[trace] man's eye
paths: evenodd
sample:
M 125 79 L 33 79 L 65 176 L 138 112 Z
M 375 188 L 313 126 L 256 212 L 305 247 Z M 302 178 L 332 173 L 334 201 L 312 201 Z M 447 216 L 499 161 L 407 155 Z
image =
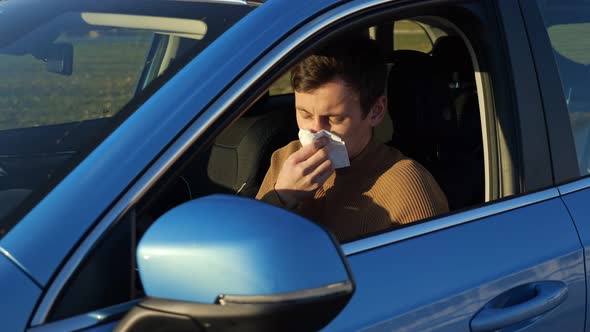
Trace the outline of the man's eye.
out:
M 342 117 L 331 117 L 329 121 L 330 121 L 330 123 L 334 124 L 338 124 L 343 122 L 344 120 L 344 118 Z
M 311 117 L 311 115 L 307 113 L 300 113 L 300 117 L 304 119 L 310 119 Z

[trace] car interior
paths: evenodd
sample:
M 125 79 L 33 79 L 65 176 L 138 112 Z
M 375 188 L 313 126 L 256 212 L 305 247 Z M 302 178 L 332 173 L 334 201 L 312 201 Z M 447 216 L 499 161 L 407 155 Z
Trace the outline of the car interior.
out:
M 384 143 L 396 147 L 407 156 L 418 161 L 431 172 L 447 196 L 451 211 L 482 203 L 485 197 L 484 155 L 479 104 L 471 55 L 462 37 L 444 26 L 433 26 L 437 21 L 430 18 L 422 18 L 426 23 L 417 20 L 406 20 L 423 29 L 437 30 L 438 37 L 433 39 L 430 52 L 408 49 L 383 49 L 389 70 L 386 92 L 388 103 L 388 115 L 375 131 L 376 137 Z M 154 193 L 160 203 L 148 205 L 158 207 L 150 213 L 154 218 L 186 200 L 213 193 L 234 194 L 254 198 L 268 167 L 271 154 L 277 149 L 298 138 L 294 110 L 294 96 L 292 92 L 276 95 L 267 93 L 263 95 L 236 120 L 219 134 L 207 151 L 186 162 L 166 190 Z M 390 29 L 389 35 L 382 33 L 377 34 L 382 40 L 376 39 L 380 44 L 390 45 L 394 31 Z M 370 35 L 373 27 L 362 32 Z
M 447 196 L 451 212 L 486 202 L 487 180 L 485 170 L 484 141 L 482 137 L 482 123 L 473 52 L 464 35 L 443 20 L 427 16 L 405 19 L 417 28 L 411 31 L 396 28 L 396 22 L 361 30 L 382 45 L 389 72 L 386 87 L 388 115 L 375 131 L 376 137 L 384 143 L 396 147 L 409 157 L 418 161 L 431 172 Z M 267 92 L 259 96 L 241 115 L 222 130 L 206 148 L 198 147 L 198 153 L 187 152 L 176 164 L 143 198 L 124 222 L 119 222 L 109 236 L 132 241 L 104 241 L 85 262 L 58 299 L 50 315 L 50 320 L 56 320 L 140 297 L 144 294 L 133 264 L 133 258 L 138 239 L 158 217 L 175 206 L 192 199 L 215 193 L 233 194 L 251 198 L 255 196 L 266 172 L 273 152 L 298 137 L 294 109 L 294 97 L 284 78 L 270 85 L 270 91 L 279 84 L 287 85 L 281 94 Z M 141 90 L 165 71 L 167 66 L 175 66 L 185 53 L 190 53 L 197 41 L 180 36 L 156 34 L 137 90 Z M 427 50 L 395 47 L 396 38 L 411 38 L 420 33 L 428 45 Z M 95 272 L 118 265 L 122 273 L 97 276 Z M 83 287 L 89 284 L 106 284 L 114 291 L 102 292 L 100 287 Z

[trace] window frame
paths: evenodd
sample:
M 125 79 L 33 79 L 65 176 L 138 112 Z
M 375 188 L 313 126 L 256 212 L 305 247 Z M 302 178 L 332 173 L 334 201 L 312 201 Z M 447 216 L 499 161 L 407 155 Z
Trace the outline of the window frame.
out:
M 584 177 L 579 171 L 576 150 L 566 102 L 557 65 L 549 37 L 538 5 L 536 0 L 520 0 L 521 12 L 527 31 L 533 60 L 536 69 L 546 122 L 551 154 L 551 163 L 553 167 L 555 184 L 563 184 Z
M 67 322 L 76 320 L 79 324 L 77 329 L 103 324 L 104 320 L 83 321 L 77 316 L 50 323 L 45 322 L 57 296 L 99 241 L 119 222 L 125 219 L 126 215 L 146 193 L 191 146 L 196 146 L 201 150 L 212 140 L 210 132 L 218 132 L 234 119 L 238 117 L 255 101 L 255 97 L 268 89 L 268 82 L 272 82 L 280 76 L 279 68 L 284 68 L 296 61 L 291 55 L 300 52 L 301 48 L 307 48 L 311 39 L 314 44 L 321 38 L 327 38 L 326 30 L 336 30 L 331 27 L 344 21 L 355 20 L 355 24 L 365 19 L 388 15 L 407 9 L 422 9 L 426 6 L 440 6 L 440 2 L 431 0 L 408 4 L 383 4 L 383 0 L 367 0 L 346 3 L 321 14 L 289 35 L 253 64 L 250 69 L 231 84 L 222 95 L 205 108 L 198 116 L 160 155 L 140 177 L 122 195 L 100 219 L 61 268 L 40 301 L 31 321 L 33 328 L 37 327 L 64 326 Z M 533 193 L 529 192 L 505 199 L 499 199 L 442 217 L 438 216 L 400 230 L 393 230 L 366 238 L 360 239 L 343 245 L 344 255 L 351 255 L 458 225 L 555 197 L 559 194 L 554 188 Z M 493 100 L 479 101 L 486 102 L 493 109 L 494 105 Z M 543 182 L 550 185 L 544 176 L 535 183 Z M 541 150 L 541 159 L 549 156 Z M 520 113 L 520 109 L 513 103 L 514 108 Z M 121 303 L 121 308 L 125 307 L 126 303 Z M 493 92 L 490 98 L 497 97 Z M 365 18 L 357 19 L 361 14 Z M 537 82 L 528 82 L 533 85 Z

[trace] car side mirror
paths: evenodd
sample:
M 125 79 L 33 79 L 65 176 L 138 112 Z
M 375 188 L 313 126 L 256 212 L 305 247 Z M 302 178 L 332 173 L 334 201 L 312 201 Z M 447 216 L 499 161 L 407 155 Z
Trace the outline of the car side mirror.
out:
M 67 76 L 71 75 L 73 71 L 73 48 L 72 44 L 66 43 L 56 43 L 51 45 L 45 50 L 46 54 L 46 65 L 47 71 Z
M 291 212 L 253 200 L 234 196 L 215 195 L 187 202 L 171 210 L 159 218 L 142 237 L 137 250 L 137 259 L 140 276 L 147 298 L 132 309 L 117 326 L 116 331 L 316 331 L 329 323 L 346 306 L 354 291 L 354 282 L 342 252 L 333 236 L 323 228 Z

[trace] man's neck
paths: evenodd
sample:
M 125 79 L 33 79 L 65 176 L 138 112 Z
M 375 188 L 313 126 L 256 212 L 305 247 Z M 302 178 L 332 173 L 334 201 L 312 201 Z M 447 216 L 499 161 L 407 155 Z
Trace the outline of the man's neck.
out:
M 351 162 L 361 155 L 362 155 L 365 150 L 368 146 L 370 142 L 371 142 L 373 137 L 373 133 L 371 133 L 365 140 L 365 141 L 358 153 L 354 156 L 350 157 L 349 158 Z

